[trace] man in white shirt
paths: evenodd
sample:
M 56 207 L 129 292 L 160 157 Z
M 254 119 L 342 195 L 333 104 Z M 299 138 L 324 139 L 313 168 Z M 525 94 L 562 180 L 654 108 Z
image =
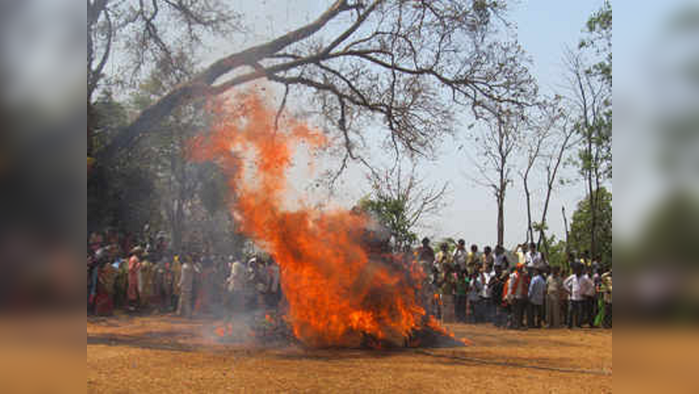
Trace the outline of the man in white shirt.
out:
M 509 262 L 505 253 L 505 248 L 501 245 L 496 245 L 494 252 L 494 267 L 498 268 L 502 271 L 507 271 L 509 268 Z
M 525 254 L 526 265 L 528 269 L 538 269 L 542 270 L 545 268 L 545 264 L 542 253 L 538 251 L 536 243 L 532 242 L 529 246 L 529 250 Z
M 494 275 L 493 266 L 490 262 L 485 267 L 485 269 L 480 272 L 478 280 L 481 284 L 482 288 L 479 295 L 480 297 L 480 303 L 482 310 L 482 314 L 481 314 L 483 322 L 487 323 L 491 322 L 494 315 L 494 309 L 495 305 L 492 301 L 492 290 L 490 285 Z
M 568 323 L 568 328 L 572 329 L 574 325 L 581 328 L 583 316 L 583 307 L 585 300 L 585 295 L 590 293 L 590 287 L 594 292 L 594 286 L 591 280 L 583 275 L 582 264 L 575 262 L 572 267 L 574 273 L 564 280 L 564 288 L 568 295 L 569 300 Z
M 227 279 L 228 301 L 229 309 L 235 313 L 243 311 L 245 303 L 246 270 L 245 266 L 240 261 L 236 260 L 231 265 L 230 273 Z
M 466 269 L 466 265 L 468 257 L 468 253 L 465 248 L 465 239 L 459 239 L 458 242 L 457 247 L 452 257 L 452 260 L 455 266 L 456 266 L 462 271 Z
M 195 272 L 194 266 L 189 258 L 187 258 L 182 266 L 179 283 L 180 295 L 177 314 L 186 318 L 190 318 L 192 314 L 193 290 L 193 284 Z

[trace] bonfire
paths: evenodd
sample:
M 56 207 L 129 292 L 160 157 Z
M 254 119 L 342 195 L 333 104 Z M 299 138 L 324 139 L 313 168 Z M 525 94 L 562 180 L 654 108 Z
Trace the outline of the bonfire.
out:
M 449 346 L 464 345 L 426 313 L 421 293 L 425 276 L 420 265 L 410 259 L 388 253 L 371 217 L 356 211 L 339 209 L 321 211 L 301 202 L 296 210 L 287 208 L 287 171 L 293 164 L 294 151 L 303 144 L 312 155 L 327 146 L 328 141 L 322 132 L 297 119 L 287 118 L 275 124 L 276 113 L 257 92 L 239 94 L 216 107 L 217 117 L 211 129 L 191 142 L 190 160 L 215 162 L 227 176 L 232 198 L 228 204 L 243 233 L 268 252 L 281 267 L 281 283 L 287 305 L 282 316 L 267 316 L 251 326 L 251 335 L 261 339 L 288 338 L 310 347 L 361 347 L 378 348 L 416 346 Z M 216 329 L 223 338 L 235 330 L 228 323 Z

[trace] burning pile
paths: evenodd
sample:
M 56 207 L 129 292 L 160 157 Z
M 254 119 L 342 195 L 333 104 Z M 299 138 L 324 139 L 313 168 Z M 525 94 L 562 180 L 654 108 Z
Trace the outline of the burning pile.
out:
M 416 264 L 406 265 L 391 256 L 377 255 L 368 248 L 365 237 L 369 218 L 346 210 L 321 211 L 309 208 L 290 210 L 284 208 L 287 191 L 287 169 L 291 167 L 295 147 L 304 143 L 312 154 L 327 144 L 325 136 L 320 132 L 295 119 L 281 121 L 277 130 L 274 123 L 276 114 L 257 93 L 245 93 L 234 97 L 235 104 L 224 104 L 211 131 L 192 141 L 191 158 L 197 161 L 214 161 L 226 174 L 232 194 L 230 209 L 244 233 L 271 254 L 281 267 L 282 288 L 288 302 L 288 310 L 284 320 L 296 339 L 311 347 L 375 347 L 415 345 L 431 335 L 450 339 L 446 332 L 434 321 L 427 318 L 418 295 L 422 274 Z

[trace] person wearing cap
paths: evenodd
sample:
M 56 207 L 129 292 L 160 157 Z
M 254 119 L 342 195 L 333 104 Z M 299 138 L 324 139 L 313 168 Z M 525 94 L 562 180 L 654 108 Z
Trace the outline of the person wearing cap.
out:
M 525 270 L 524 264 L 518 263 L 515 270 L 510 276 L 507 295 L 509 302 L 512 306 L 514 317 L 512 328 L 519 329 L 523 327 L 524 313 L 527 305 L 527 301 L 530 279 Z

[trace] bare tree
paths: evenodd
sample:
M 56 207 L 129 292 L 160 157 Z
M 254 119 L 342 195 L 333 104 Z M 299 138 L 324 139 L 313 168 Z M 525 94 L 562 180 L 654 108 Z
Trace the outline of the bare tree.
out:
M 371 199 L 362 201 L 363 208 L 373 212 L 378 215 L 380 220 L 390 229 L 395 242 L 396 249 L 401 250 L 407 246 L 411 246 L 417 238 L 414 231 L 424 218 L 437 213 L 443 206 L 443 201 L 448 189 L 448 184 L 438 185 L 430 185 L 416 174 L 416 164 L 412 163 L 409 172 L 404 173 L 403 166 L 398 158 L 392 168 L 372 172 L 369 176 L 372 192 Z
M 547 139 L 545 153 L 542 155 L 545 160 L 546 182 L 546 191 L 540 220 L 538 224 L 539 230 L 539 235 L 538 244 L 540 245 L 546 241 L 545 232 L 547 228 L 547 216 L 552 194 L 559 180 L 559 172 L 569 152 L 580 140 L 575 138 L 576 130 L 571 119 L 570 113 L 560 106 L 556 105 L 549 114 L 552 120 L 549 137 Z M 548 245 L 544 245 L 546 249 Z
M 455 103 L 477 110 L 484 101 L 513 105 L 525 105 L 535 85 L 526 68 L 521 47 L 513 40 L 508 40 L 509 25 L 504 17 L 506 3 L 480 0 L 336 0 L 316 20 L 269 41 L 220 58 L 169 92 L 142 112 L 114 138 L 111 144 L 100 152 L 101 157 L 107 158 L 130 146 L 145 132 L 154 132 L 153 126 L 169 116 L 173 109 L 188 102 L 224 93 L 235 87 L 259 79 L 266 79 L 283 85 L 286 91 L 279 114 L 291 89 L 312 94 L 319 106 L 320 112 L 337 130 L 345 151 L 343 161 L 360 158 L 356 148 L 362 141 L 364 127 L 351 127 L 381 120 L 388 130 L 387 140 L 396 151 L 405 150 L 413 155 L 427 154 L 440 135 L 453 131 L 452 118 Z M 144 35 L 148 37 L 153 30 L 148 21 L 155 7 L 150 7 L 150 13 L 141 12 L 141 20 L 146 22 Z M 197 2 L 165 1 L 169 5 L 193 4 Z M 152 0 L 153 5 L 160 4 L 160 0 Z M 333 29 L 325 29 L 332 21 Z M 200 18 L 189 18 L 196 23 Z
M 505 217 L 504 206 L 508 188 L 513 183 L 512 174 L 515 149 L 521 143 L 523 130 L 526 126 L 526 119 L 524 113 L 520 108 L 511 106 L 498 106 L 490 108 L 490 116 L 485 127 L 474 133 L 473 138 L 480 155 L 472 161 L 481 176 L 473 179 L 478 183 L 491 189 L 496 200 L 497 206 L 497 239 L 499 246 L 504 244 Z
M 550 127 L 547 121 L 545 124 L 532 124 L 528 127 L 530 131 L 523 139 L 523 145 L 526 157 L 524 169 L 519 171 L 519 174 L 522 179 L 523 188 L 525 193 L 525 200 L 527 215 L 527 242 L 531 242 L 534 236 L 534 232 L 532 223 L 531 194 L 529 182 L 531 172 L 540 157 L 542 153 L 542 147 L 548 138 Z
M 596 191 L 611 172 L 611 126 L 607 110 L 611 94 L 611 85 L 599 79 L 584 62 L 583 53 L 568 51 L 565 59 L 568 67 L 568 82 L 571 93 L 570 99 L 578 118 L 575 128 L 582 140 L 582 148 L 579 152 L 578 159 L 578 165 L 585 180 L 591 213 L 591 240 L 590 251 L 594 257 L 596 253 L 596 237 L 598 197 Z
M 166 63 L 172 73 L 181 76 L 187 75 L 187 70 L 178 67 L 177 56 L 182 53 L 188 57 L 192 57 L 206 35 L 224 35 L 239 29 L 239 18 L 222 0 L 195 1 L 191 0 L 87 0 L 87 72 L 88 154 L 92 151 L 92 135 L 95 119 L 93 100 L 97 89 L 108 85 L 136 84 L 144 73 L 157 63 Z M 116 73 L 110 74 L 106 72 L 110 60 L 114 63 L 117 54 L 122 60 Z M 173 29 L 178 24 L 181 28 Z

